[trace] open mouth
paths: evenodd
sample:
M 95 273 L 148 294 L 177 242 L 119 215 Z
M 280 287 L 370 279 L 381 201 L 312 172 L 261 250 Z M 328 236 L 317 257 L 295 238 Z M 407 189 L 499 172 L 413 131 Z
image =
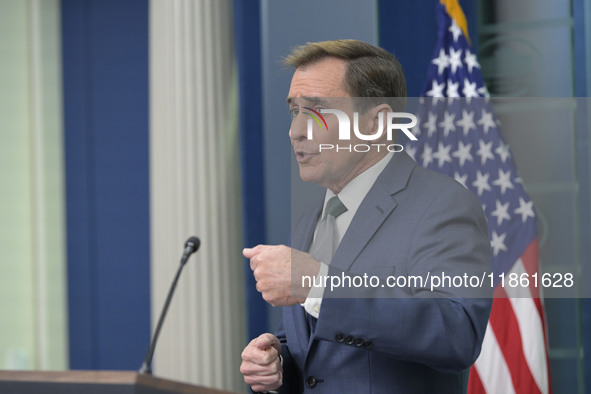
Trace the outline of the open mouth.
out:
M 295 153 L 298 161 L 299 162 L 305 161 L 311 157 L 318 155 L 318 152 L 312 152 L 300 151 L 296 151 Z

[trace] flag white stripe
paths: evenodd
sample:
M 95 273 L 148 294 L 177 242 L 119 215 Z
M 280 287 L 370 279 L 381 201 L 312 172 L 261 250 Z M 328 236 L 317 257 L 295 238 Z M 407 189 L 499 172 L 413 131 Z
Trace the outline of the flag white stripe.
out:
M 513 288 L 510 287 L 506 289 L 508 295 L 518 323 L 522 342 L 523 352 L 532 375 L 536 383 L 542 394 L 549 393 L 547 370 L 548 372 L 545 349 L 544 332 L 542 321 L 535 304 L 531 296 L 529 289 Z M 510 271 L 518 274 L 519 276 L 527 272 L 520 258 Z
M 492 328 L 489 321 L 487 325 L 486 333 L 483 341 L 481 355 L 477 360 L 474 366 L 478 372 L 481 381 L 484 388 L 487 393 L 492 393 L 515 394 L 515 390 L 512 384 L 511 374 Z

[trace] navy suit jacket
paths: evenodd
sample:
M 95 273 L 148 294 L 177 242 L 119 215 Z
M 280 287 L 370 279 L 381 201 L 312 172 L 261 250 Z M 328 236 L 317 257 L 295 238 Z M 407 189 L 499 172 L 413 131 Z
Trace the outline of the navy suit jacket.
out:
M 310 330 L 304 309 L 298 305 L 283 308 L 283 318 L 276 334 L 282 343 L 284 382 L 280 392 L 291 393 L 462 393 L 466 391 L 469 368 L 478 356 L 492 304 L 491 298 L 464 298 L 452 289 L 403 289 L 379 288 L 364 292 L 338 294 L 325 290 L 321 311 L 314 330 Z M 405 152 L 395 154 L 361 203 L 329 266 L 329 276 L 375 275 L 383 280 L 389 275 L 479 275 L 491 270 L 491 252 L 486 221 L 479 201 L 472 193 L 452 179 L 419 167 Z M 292 248 L 308 252 L 321 208 L 320 204 L 299 219 L 292 230 Z

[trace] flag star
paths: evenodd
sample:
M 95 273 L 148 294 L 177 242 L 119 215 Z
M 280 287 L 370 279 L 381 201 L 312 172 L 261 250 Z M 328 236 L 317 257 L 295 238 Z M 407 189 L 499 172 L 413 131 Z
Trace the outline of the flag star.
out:
M 454 175 L 454 179 L 458 182 L 462 184 L 466 189 L 467 187 L 467 185 L 466 185 L 468 177 L 468 174 L 461 175 L 457 172 L 455 172 Z
M 490 98 L 490 94 L 486 86 L 481 86 L 481 87 L 477 89 L 478 94 L 483 97 L 488 98 Z
M 453 83 L 452 79 L 448 79 L 447 85 L 447 89 L 446 93 L 447 97 L 453 98 L 460 97 L 458 91 L 459 86 L 459 82 Z
M 504 219 L 505 220 L 510 220 L 511 218 L 508 212 L 509 206 L 509 202 L 504 203 L 506 204 L 501 204 L 500 200 L 496 200 L 496 208 L 491 214 L 491 215 L 496 217 L 497 219 L 497 226 L 500 226 Z
M 467 136 L 472 129 L 476 130 L 476 125 L 474 121 L 474 112 L 472 111 L 468 112 L 467 110 L 463 109 L 462 112 L 462 118 L 456 122 L 456 125 L 462 127 L 464 136 Z
M 500 251 L 506 251 L 508 250 L 504 242 L 504 241 L 506 237 L 506 233 L 502 233 L 501 235 L 499 235 L 494 230 L 492 234 L 491 247 L 492 247 L 494 256 L 497 256 Z
M 490 191 L 492 190 L 488 182 L 489 174 L 487 173 L 483 174 L 478 170 L 476 175 L 477 177 L 476 181 L 473 182 L 472 185 L 477 188 L 477 193 L 479 197 L 483 194 L 484 190 Z
M 474 117 L 474 112 L 469 112 L 464 109 L 463 111 L 462 109 L 462 119 L 459 120 L 455 123 L 459 126 L 463 128 L 463 133 L 465 137 L 468 134 L 471 129 L 476 129 L 476 126 L 473 119 Z
M 501 196 L 502 194 L 503 196 L 507 189 L 513 189 L 513 184 L 512 184 L 510 179 L 511 175 L 511 171 L 509 170 L 505 173 L 502 169 L 498 169 L 499 178 L 492 182 L 493 185 L 500 187 L 501 191 Z
M 513 213 L 519 214 L 521 215 L 522 223 L 526 223 L 525 222 L 529 216 L 530 217 L 534 218 L 535 216 L 533 209 L 533 201 L 530 201 L 532 200 L 526 202 L 522 197 L 519 197 L 519 204 L 520 204 L 519 208 L 515 209 Z
M 478 62 L 475 54 L 471 53 L 471 51 L 467 49 L 466 48 L 465 57 L 465 62 L 468 69 L 471 74 L 472 71 L 474 67 L 481 69 L 480 68 L 479 62 Z
M 489 128 L 495 128 L 496 126 L 493 117 L 493 113 L 491 112 L 487 112 L 486 109 L 482 109 L 481 112 L 481 118 L 477 123 L 477 124 L 482 126 L 484 130 L 485 134 L 488 133 Z
M 509 151 L 509 147 L 508 145 L 501 142 L 499 146 L 495 149 L 495 153 L 497 153 L 501 159 L 501 160 L 504 164 L 505 162 L 511 155 Z
M 476 82 L 470 82 L 466 77 L 464 80 L 464 87 L 462 91 L 465 97 L 469 98 L 474 97 L 479 97 L 479 95 L 476 90 L 477 85 Z
M 435 113 L 429 112 L 428 117 L 428 121 L 423 124 L 424 127 L 427 128 L 428 132 L 428 137 L 430 138 L 435 132 L 437 127 L 436 124 L 437 116 Z
M 423 152 L 421 156 L 421 157 L 423 161 L 423 167 L 425 167 L 426 168 L 433 160 L 432 148 L 428 145 L 425 145 Z
M 456 51 L 452 48 L 450 48 L 449 63 L 451 70 L 452 73 L 455 73 L 457 69 L 462 67 L 463 65 L 461 60 L 462 48 L 457 51 Z
M 411 146 L 410 144 L 406 145 L 405 150 L 415 161 L 416 161 L 415 157 L 417 149 L 418 148 Z
M 428 96 L 437 98 L 438 97 L 443 97 L 443 90 L 445 86 L 445 83 L 438 84 L 436 80 L 432 80 L 432 89 L 425 93 Z
M 455 131 L 455 126 L 454 121 L 456 113 L 450 113 L 446 110 L 444 114 L 444 119 L 443 121 L 439 123 L 439 126 L 443 128 L 443 131 L 444 137 L 447 137 L 450 131 Z
M 441 75 L 444 70 L 448 67 L 449 63 L 449 58 L 446 54 L 443 48 L 441 50 L 440 48 L 439 56 L 431 61 L 433 64 L 437 65 L 438 69 L 438 75 Z
M 481 158 L 481 165 L 483 165 L 486 163 L 487 159 L 494 159 L 494 155 L 491 151 L 493 142 L 486 143 L 485 144 L 483 140 L 479 140 L 479 148 L 477 152 L 476 152 Z
M 458 42 L 457 41 L 462 32 L 460 28 L 457 24 L 455 20 L 452 20 L 452 23 L 448 30 L 449 31 L 452 33 L 454 40 L 454 42 Z
M 459 141 L 458 149 L 454 152 L 452 154 L 453 157 L 458 158 L 461 167 L 464 166 L 464 165 L 467 160 L 469 161 L 473 161 L 473 158 L 470 152 L 472 145 L 471 143 L 464 145 L 463 141 Z
M 442 142 L 439 142 L 438 146 L 438 150 L 433 154 L 433 157 L 438 160 L 438 166 L 441 167 L 446 163 L 444 162 L 451 162 L 450 149 L 451 151 L 451 145 L 445 146 L 444 146 Z

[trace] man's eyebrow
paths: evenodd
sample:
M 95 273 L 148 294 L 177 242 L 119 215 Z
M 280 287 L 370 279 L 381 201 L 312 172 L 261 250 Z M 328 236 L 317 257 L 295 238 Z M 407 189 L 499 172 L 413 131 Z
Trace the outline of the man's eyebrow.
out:
M 324 98 L 318 97 L 312 97 L 304 96 L 302 97 L 296 97 L 298 98 L 308 102 L 311 102 L 313 104 L 320 104 L 327 105 L 329 101 Z M 287 97 L 286 101 L 288 105 L 293 103 L 292 102 L 297 98 L 293 97 Z

